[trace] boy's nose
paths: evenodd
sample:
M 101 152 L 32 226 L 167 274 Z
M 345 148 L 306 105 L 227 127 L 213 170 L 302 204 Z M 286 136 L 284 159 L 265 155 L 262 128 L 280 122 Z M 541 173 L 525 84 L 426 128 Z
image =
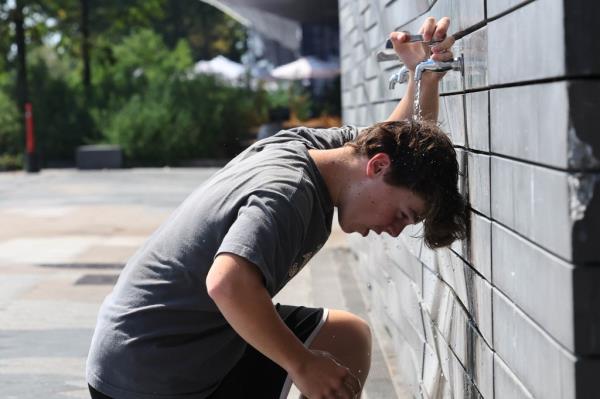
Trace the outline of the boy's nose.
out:
M 391 236 L 396 237 L 398 237 L 401 233 L 406 225 L 406 224 L 401 224 L 396 225 L 393 225 L 388 228 L 388 232 Z

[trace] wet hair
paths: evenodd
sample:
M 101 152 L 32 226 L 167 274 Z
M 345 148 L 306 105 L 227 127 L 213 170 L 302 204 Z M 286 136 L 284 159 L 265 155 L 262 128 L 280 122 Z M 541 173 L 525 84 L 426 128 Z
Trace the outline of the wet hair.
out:
M 467 203 L 458 190 L 459 169 L 456 152 L 449 138 L 436 124 L 424 121 L 404 120 L 379 123 L 362 130 L 355 140 L 345 144 L 354 148 L 357 153 L 370 158 L 379 153 L 386 153 L 390 158 L 392 163 L 391 167 L 384 177 L 385 182 L 392 185 L 408 188 L 420 196 L 426 202 L 426 210 L 423 216 L 424 230 L 423 237 L 427 247 L 436 248 L 447 246 L 457 239 L 464 239 L 467 234 Z

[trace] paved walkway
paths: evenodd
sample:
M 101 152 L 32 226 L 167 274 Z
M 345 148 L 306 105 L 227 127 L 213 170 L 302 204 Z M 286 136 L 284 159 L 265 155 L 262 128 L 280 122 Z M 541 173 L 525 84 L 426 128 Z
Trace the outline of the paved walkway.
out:
M 99 305 L 114 283 L 123 264 L 150 234 L 191 191 L 217 170 L 209 168 L 179 169 L 164 168 L 103 171 L 46 170 L 39 174 L 7 173 L 0 174 L 0 313 L 0 393 L 2 398 L 88 398 L 84 376 L 85 361 Z M 346 245 L 345 235 L 335 227 L 332 236 L 322 251 L 276 298 L 279 302 L 347 309 L 367 318 L 367 312 L 358 292 L 354 275 L 347 265 L 355 260 Z M 371 374 L 364 397 L 377 398 L 396 398 L 383 355 L 376 345 Z

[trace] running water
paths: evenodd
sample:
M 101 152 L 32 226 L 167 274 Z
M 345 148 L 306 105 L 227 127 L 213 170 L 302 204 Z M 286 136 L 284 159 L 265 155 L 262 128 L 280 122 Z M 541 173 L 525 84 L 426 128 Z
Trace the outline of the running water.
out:
M 419 121 L 422 119 L 421 110 L 420 98 L 421 80 L 416 80 L 415 83 L 416 88 L 415 89 L 414 99 L 413 110 L 413 118 L 415 121 Z

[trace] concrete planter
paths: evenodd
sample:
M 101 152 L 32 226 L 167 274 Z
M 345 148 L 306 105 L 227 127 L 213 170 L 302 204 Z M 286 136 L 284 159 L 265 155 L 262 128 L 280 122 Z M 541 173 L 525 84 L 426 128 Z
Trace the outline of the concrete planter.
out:
M 76 167 L 83 170 L 106 169 L 117 169 L 123 167 L 123 155 L 120 146 L 114 145 L 100 145 L 87 145 L 78 147 L 76 151 Z

